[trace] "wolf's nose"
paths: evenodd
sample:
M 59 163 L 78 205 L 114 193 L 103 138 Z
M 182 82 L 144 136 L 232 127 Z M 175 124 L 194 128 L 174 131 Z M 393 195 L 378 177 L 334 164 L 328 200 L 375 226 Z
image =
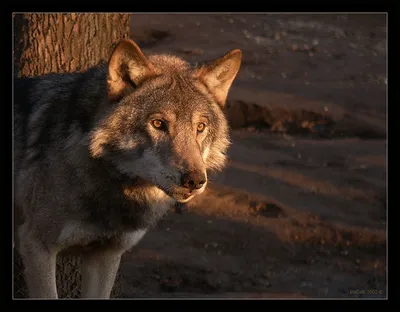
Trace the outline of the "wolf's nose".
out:
M 189 172 L 191 173 L 186 173 L 182 175 L 181 182 L 182 186 L 189 189 L 191 191 L 195 189 L 200 189 L 206 182 L 206 178 L 205 174 L 196 172 Z

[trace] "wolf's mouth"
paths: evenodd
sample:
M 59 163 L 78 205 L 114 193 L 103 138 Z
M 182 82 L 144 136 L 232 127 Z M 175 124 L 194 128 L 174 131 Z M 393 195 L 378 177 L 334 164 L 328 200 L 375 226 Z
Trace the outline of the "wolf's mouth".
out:
M 180 203 L 185 203 L 189 201 L 197 195 L 201 194 L 204 190 L 205 188 L 205 184 L 201 189 L 190 191 L 182 190 L 182 188 L 178 187 L 177 189 L 173 189 L 167 190 L 159 186 L 158 187 L 162 190 L 169 196 L 175 200 Z
M 196 194 L 195 193 L 183 192 L 176 191 L 172 190 L 166 190 L 160 187 L 159 187 L 162 191 L 170 197 L 177 201 L 177 202 L 184 203 L 188 201 L 193 198 Z
M 180 194 L 173 194 L 173 196 L 172 196 L 177 202 L 181 203 L 185 203 L 191 200 L 196 194 L 190 193 L 186 194 L 182 194 L 178 193 Z

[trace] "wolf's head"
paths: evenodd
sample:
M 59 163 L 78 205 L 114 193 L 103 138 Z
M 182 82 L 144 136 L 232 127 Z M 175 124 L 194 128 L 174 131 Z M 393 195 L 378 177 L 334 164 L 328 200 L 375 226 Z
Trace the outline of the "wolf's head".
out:
M 115 47 L 108 64 L 108 99 L 110 103 L 108 112 L 92 133 L 90 149 L 93 157 L 101 157 L 114 163 L 120 172 L 133 178 L 140 178 L 155 185 L 179 202 L 187 202 L 196 195 L 202 193 L 207 186 L 207 170 L 220 170 L 224 167 L 229 140 L 227 122 L 222 110 L 225 104 L 229 89 L 239 70 L 242 54 L 240 50 L 233 50 L 221 57 L 208 63 L 193 66 L 178 57 L 167 55 L 154 55 L 147 58 L 132 40 L 123 40 Z

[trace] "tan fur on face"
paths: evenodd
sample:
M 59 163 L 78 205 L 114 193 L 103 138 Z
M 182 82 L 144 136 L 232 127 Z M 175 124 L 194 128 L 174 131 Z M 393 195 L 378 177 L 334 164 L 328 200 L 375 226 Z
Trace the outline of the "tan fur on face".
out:
M 205 162 L 206 162 L 210 152 L 210 147 L 208 144 L 204 149 L 202 155 L 204 163 Z
M 156 102 L 163 101 L 163 98 L 152 98 L 153 94 L 150 88 L 146 90 L 149 85 L 153 88 L 164 88 L 173 94 L 179 92 L 190 94 L 195 94 L 200 91 L 204 97 L 206 97 L 213 107 L 214 111 L 218 116 L 221 130 L 216 140 L 203 149 L 201 156 L 207 170 L 220 170 L 225 166 L 227 149 L 230 144 L 226 120 L 220 108 L 224 106 L 229 89 L 240 68 L 241 56 L 241 51 L 234 50 L 211 62 L 195 67 L 191 67 L 188 62 L 178 57 L 166 54 L 145 56 L 136 45 L 132 44 L 128 41 L 123 41 L 120 48 L 116 48 L 111 58 L 109 71 L 122 76 L 123 72 L 117 72 L 115 64 L 124 65 L 128 73 L 126 77 L 131 78 L 134 83 L 140 83 L 148 78 L 148 84 L 138 88 L 138 93 L 144 94 L 148 92 L 149 100 Z M 166 189 L 170 189 L 173 184 L 179 184 L 179 172 L 178 168 L 169 167 L 162 163 L 154 151 L 148 150 L 143 156 L 144 160 L 124 160 L 118 163 L 119 168 L 124 172 L 133 173 L 136 169 L 138 175 Z M 137 143 L 128 133 L 122 137 L 118 134 L 118 139 L 109 136 L 108 131 L 97 130 L 92 136 L 91 151 L 93 156 L 100 157 L 105 151 L 103 147 L 110 141 L 118 142 L 118 147 L 123 150 L 134 149 Z M 108 124 L 111 129 L 117 129 L 122 120 L 110 116 Z M 180 136 L 174 139 L 174 146 L 186 145 L 187 137 Z M 159 132 L 151 127 L 147 130 L 155 141 Z M 170 116 L 164 115 L 168 120 L 175 121 L 176 117 L 171 111 Z M 199 136 L 199 146 L 206 134 Z M 131 68 L 132 62 L 137 65 Z M 141 168 L 149 168 L 143 172 Z M 198 162 L 197 168 L 201 168 Z M 126 58 L 128 54 L 131 58 Z M 113 82 L 109 80 L 109 84 Z
M 93 157 L 99 157 L 103 155 L 104 151 L 103 145 L 107 143 L 109 138 L 109 135 L 104 130 L 100 129 L 97 129 L 91 136 L 91 138 L 89 148 L 90 152 Z

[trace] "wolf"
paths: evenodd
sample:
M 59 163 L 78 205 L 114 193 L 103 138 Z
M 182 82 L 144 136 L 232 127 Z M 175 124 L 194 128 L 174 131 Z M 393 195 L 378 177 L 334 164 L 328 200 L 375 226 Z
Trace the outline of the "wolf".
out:
M 58 298 L 56 283 L 56 257 L 59 252 L 69 250 L 79 253 L 82 259 L 82 278 L 81 293 L 84 298 L 109 298 L 120 263 L 121 256 L 130 249 L 177 203 L 186 203 L 203 192 L 207 185 L 209 172 L 223 170 L 230 144 L 228 123 L 223 111 L 229 91 L 240 67 L 243 52 L 236 48 L 217 58 L 205 62 L 191 63 L 171 54 L 144 54 L 131 38 L 118 41 L 108 60 L 83 72 L 60 74 L 53 73 L 31 78 L 14 78 L 14 241 L 23 261 L 30 298 Z

